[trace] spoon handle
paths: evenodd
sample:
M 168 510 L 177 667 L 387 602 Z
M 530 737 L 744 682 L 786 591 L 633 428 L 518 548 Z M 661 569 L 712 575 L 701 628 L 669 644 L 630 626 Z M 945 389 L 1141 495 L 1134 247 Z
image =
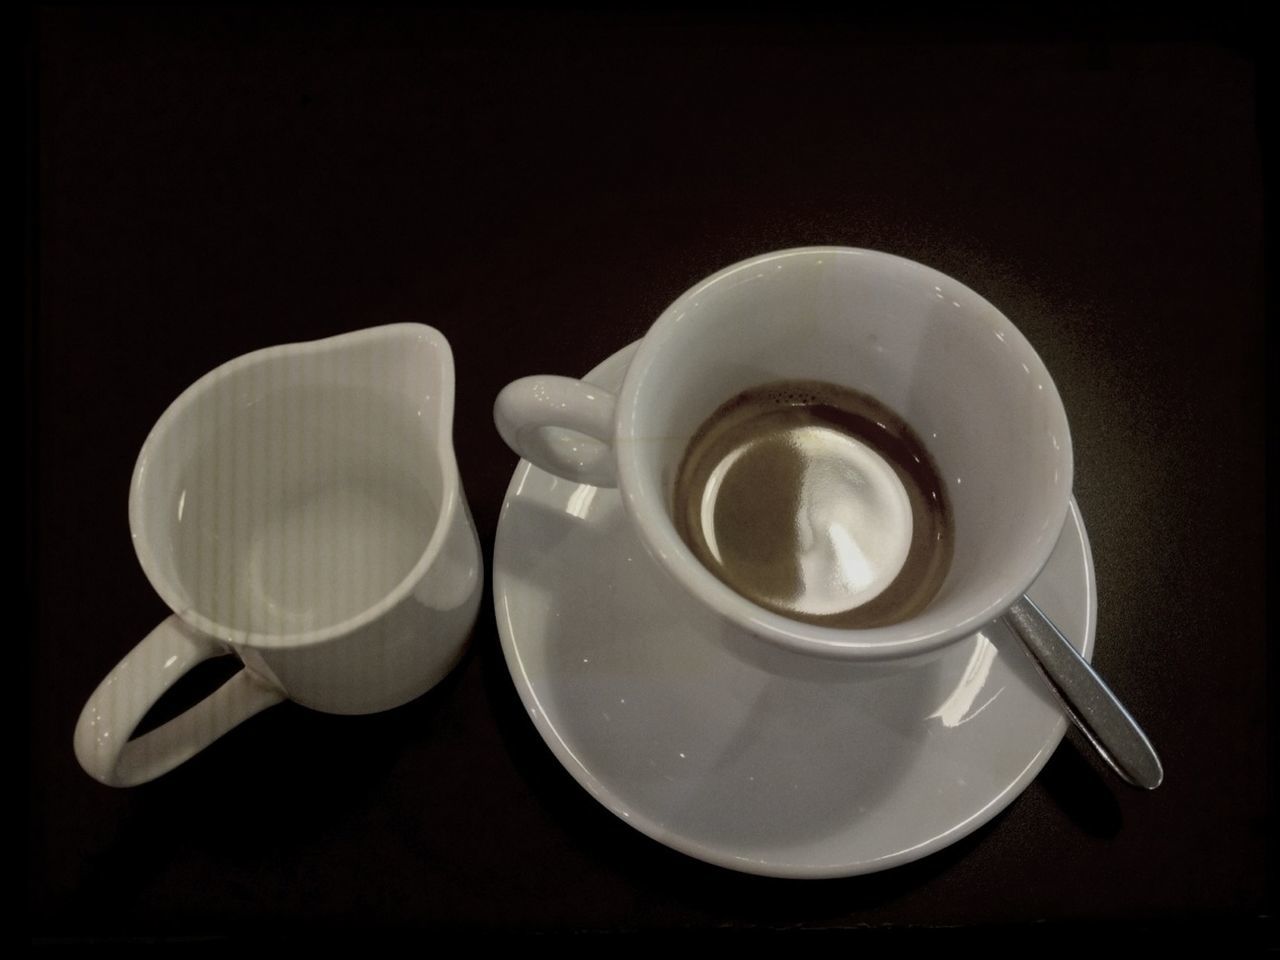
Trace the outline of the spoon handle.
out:
M 1037 667 L 1071 718 L 1120 777 L 1132 785 L 1151 790 L 1159 786 L 1163 778 L 1162 765 L 1153 747 L 1137 723 L 1100 677 L 1056 627 L 1028 597 L 1022 596 L 1004 615 L 1003 620 L 1021 641 Z

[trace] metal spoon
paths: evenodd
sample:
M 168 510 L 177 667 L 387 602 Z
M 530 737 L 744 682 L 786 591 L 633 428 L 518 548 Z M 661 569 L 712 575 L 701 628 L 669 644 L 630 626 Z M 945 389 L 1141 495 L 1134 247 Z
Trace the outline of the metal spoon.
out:
M 1119 776 L 1132 785 L 1151 790 L 1159 786 L 1163 779 L 1162 765 L 1145 733 L 1101 678 L 1030 598 L 1023 596 L 1004 614 L 1003 621 L 1020 640 L 1034 663 L 1070 717 Z

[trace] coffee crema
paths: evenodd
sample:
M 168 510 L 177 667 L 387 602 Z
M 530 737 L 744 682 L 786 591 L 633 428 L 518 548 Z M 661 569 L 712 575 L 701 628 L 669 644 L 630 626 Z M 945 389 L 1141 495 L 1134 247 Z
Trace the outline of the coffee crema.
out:
M 782 615 L 811 624 L 844 628 L 869 628 L 901 622 L 923 610 L 939 590 L 951 563 L 954 534 L 951 512 L 938 469 L 919 437 L 902 418 L 872 396 L 821 381 L 781 381 L 750 388 L 721 405 L 693 435 L 679 468 L 674 491 L 674 518 L 679 535 L 708 569 L 746 599 Z

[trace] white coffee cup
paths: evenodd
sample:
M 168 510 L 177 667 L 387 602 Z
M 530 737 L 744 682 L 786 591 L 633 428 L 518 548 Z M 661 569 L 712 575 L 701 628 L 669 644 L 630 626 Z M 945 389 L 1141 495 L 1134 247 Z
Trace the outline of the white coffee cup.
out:
M 1029 343 L 997 308 L 957 281 L 924 265 L 884 253 L 839 247 L 812 247 L 771 253 L 735 264 L 697 284 L 673 303 L 648 330 L 616 395 L 581 381 L 551 376 L 526 377 L 505 387 L 495 405 L 495 425 L 513 451 L 545 470 L 580 483 L 618 487 L 632 523 L 651 555 L 692 596 L 734 625 L 785 650 L 845 661 L 905 664 L 927 658 L 999 616 L 1027 590 L 1049 558 L 1067 515 L 1072 481 L 1072 453 L 1067 418 L 1051 376 Z M 931 453 L 947 486 L 954 524 L 954 552 L 948 575 L 926 609 L 902 622 L 868 629 L 843 629 L 806 623 L 763 608 L 734 591 L 703 566 L 679 536 L 672 519 L 672 496 L 677 470 L 694 432 L 722 403 L 751 387 L 785 380 L 818 380 L 852 388 L 880 400 L 912 425 Z
M 173 768 L 252 715 L 287 698 L 315 710 L 343 714 L 375 713 L 411 701 L 437 683 L 461 657 L 478 609 L 483 579 L 478 541 L 461 486 L 452 444 L 454 373 L 450 346 L 438 331 L 419 324 L 398 324 L 313 342 L 271 347 L 225 363 L 190 386 L 162 415 L 141 448 L 128 500 L 131 534 L 143 570 L 173 614 L 140 642 L 111 672 L 87 701 L 74 734 L 75 753 L 85 771 L 107 785 L 126 786 L 145 782 Z M 159 696 L 197 662 L 231 652 L 245 665 L 217 691 L 173 720 L 130 742 L 129 737 Z

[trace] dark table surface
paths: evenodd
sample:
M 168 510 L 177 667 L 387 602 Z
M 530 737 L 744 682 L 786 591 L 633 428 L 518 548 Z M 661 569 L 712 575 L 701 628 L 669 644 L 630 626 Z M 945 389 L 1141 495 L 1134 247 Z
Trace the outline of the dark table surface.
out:
M 1264 525 L 1262 160 L 1250 26 L 1224 15 L 1211 30 L 1134 20 L 1057 29 L 703 15 L 604 18 L 577 14 L 106 12 L 40 9 L 33 19 L 26 511 L 30 733 L 29 927 L 33 938 L 277 935 L 425 928 L 575 931 L 1112 924 L 1256 933 L 1269 909 Z M 466 659 L 439 688 L 387 714 L 344 719 L 285 704 L 245 724 L 173 774 L 134 790 L 102 788 L 78 769 L 70 744 L 79 709 L 99 680 L 167 612 L 136 564 L 124 509 L 135 456 L 153 421 L 186 386 L 219 363 L 253 349 L 397 321 L 428 322 L 451 340 L 457 365 L 456 454 L 487 561 L 514 459 L 491 426 L 492 399 L 506 381 L 534 372 L 580 374 L 641 333 L 671 300 L 714 269 L 764 251 L 811 243 L 874 247 L 933 265 L 988 297 L 1021 328 L 1052 370 L 1073 424 L 1077 498 L 1093 545 L 1099 597 L 1096 661 L 1165 757 L 1167 784 L 1149 795 L 1119 785 L 1072 733 L 1036 781 L 994 821 L 944 852 L 881 874 L 836 881 L 782 881 L 739 875 L 686 858 L 633 831 L 589 797 L 556 762 L 519 707 L 486 597 Z

